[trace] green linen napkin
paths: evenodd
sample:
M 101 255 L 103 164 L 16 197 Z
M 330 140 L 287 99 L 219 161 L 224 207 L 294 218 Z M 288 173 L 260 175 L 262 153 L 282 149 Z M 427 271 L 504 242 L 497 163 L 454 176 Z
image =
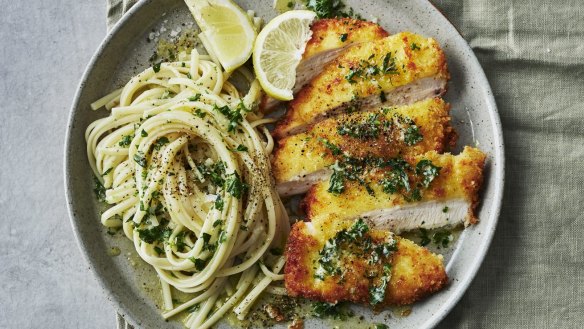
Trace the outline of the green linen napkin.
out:
M 492 86 L 503 125 L 506 148 L 506 173 L 505 198 L 496 234 L 488 254 L 476 278 L 460 302 L 438 327 L 445 328 L 580 328 L 584 321 L 584 228 L 580 225 L 584 222 L 584 2 L 580 0 L 541 1 L 529 0 L 434 0 L 435 4 L 462 34 L 476 54 Z M 123 0 L 108 0 L 108 27 L 112 26 L 135 1 Z

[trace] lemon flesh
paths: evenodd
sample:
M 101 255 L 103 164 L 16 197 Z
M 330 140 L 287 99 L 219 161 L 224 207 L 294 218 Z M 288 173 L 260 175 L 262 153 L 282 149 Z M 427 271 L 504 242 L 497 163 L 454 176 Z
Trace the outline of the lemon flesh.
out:
M 226 71 L 230 72 L 242 65 L 248 60 L 252 53 L 253 44 L 257 34 L 251 21 L 245 12 L 236 4 L 232 1 L 228 0 L 185 0 L 186 3 L 207 40 L 206 46 L 212 51 Z
M 311 36 L 310 25 L 316 16 L 315 12 L 303 10 L 293 10 L 279 15 L 267 24 L 256 39 L 253 50 L 253 62 L 256 75 L 263 89 L 269 96 L 281 100 L 291 100 L 293 96 L 292 89 L 295 83 L 296 75 L 296 69 L 301 59 L 307 43 Z

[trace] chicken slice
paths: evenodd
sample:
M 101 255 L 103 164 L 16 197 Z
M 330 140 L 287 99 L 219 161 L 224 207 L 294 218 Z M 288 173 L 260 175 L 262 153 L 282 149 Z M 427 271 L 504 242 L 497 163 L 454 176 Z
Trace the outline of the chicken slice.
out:
M 311 27 L 312 34 L 311 38 L 307 44 L 301 61 L 296 70 L 296 81 L 293 91 L 295 94 L 305 85 L 318 75 L 327 64 L 339 56 L 348 47 L 357 43 L 379 40 L 389 36 L 387 32 L 377 24 L 371 22 L 349 18 L 336 18 L 332 19 L 321 19 L 314 22 Z M 260 103 L 260 108 L 264 113 L 269 112 L 281 102 L 266 95 L 264 95 Z
M 445 91 L 449 76 L 443 51 L 434 39 L 407 32 L 403 32 L 380 40 L 357 44 L 341 54 L 338 58 L 327 65 L 320 74 L 304 87 L 290 103 L 284 117 L 279 121 L 273 134 L 277 139 L 305 131 L 309 125 L 340 113 L 366 110 L 372 107 L 401 105 L 408 104 L 430 97 L 441 96 Z
M 431 151 L 421 155 L 407 156 L 402 159 L 393 159 L 388 167 L 374 168 L 362 175 L 355 173 L 363 168 L 349 165 L 333 173 L 330 180 L 319 182 L 310 189 L 303 202 L 308 218 L 317 224 L 324 221 L 353 220 L 361 217 L 372 227 L 389 230 L 396 233 L 419 228 L 432 229 L 447 226 L 469 225 L 477 222 L 475 212 L 478 202 L 478 193 L 483 181 L 483 169 L 486 156 L 480 150 L 467 146 L 460 155 L 442 154 Z
M 305 193 L 314 183 L 329 178 L 331 171 L 327 168 L 334 164 L 340 153 L 360 158 L 371 156 L 386 158 L 419 154 L 432 150 L 441 153 L 454 144 L 456 135 L 450 124 L 449 105 L 440 98 L 430 98 L 413 104 L 392 108 L 384 108 L 371 112 L 360 112 L 342 115 L 319 122 L 306 132 L 291 136 L 280 140 L 273 159 L 273 169 L 278 191 L 283 196 Z
M 302 297 L 330 303 L 349 301 L 373 306 L 377 308 L 390 305 L 404 305 L 411 304 L 443 288 L 448 281 L 441 255 L 434 254 L 406 239 L 395 236 L 387 231 L 369 229 L 362 221 L 352 222 L 342 222 L 337 221 L 334 226 L 321 226 L 308 222 L 298 222 L 294 224 L 287 242 L 286 251 L 285 284 L 289 295 Z

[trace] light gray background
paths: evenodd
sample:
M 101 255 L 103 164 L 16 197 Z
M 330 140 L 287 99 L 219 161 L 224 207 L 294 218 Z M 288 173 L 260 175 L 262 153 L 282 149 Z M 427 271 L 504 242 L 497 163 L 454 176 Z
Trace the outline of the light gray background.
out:
M 66 125 L 70 105 L 83 71 L 93 53 L 106 33 L 106 1 L 26 0 L 0 0 L 0 255 L 0 328 L 115 328 L 115 311 L 102 294 L 79 251 L 70 228 L 63 188 L 63 150 Z

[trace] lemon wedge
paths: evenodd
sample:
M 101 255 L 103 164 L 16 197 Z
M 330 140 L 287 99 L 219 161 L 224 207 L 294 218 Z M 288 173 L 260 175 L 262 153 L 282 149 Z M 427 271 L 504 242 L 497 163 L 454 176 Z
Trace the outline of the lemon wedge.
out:
M 271 20 L 258 35 L 254 44 L 252 57 L 256 76 L 265 92 L 271 97 L 280 100 L 291 100 L 293 96 L 292 88 L 294 87 L 296 76 L 296 69 L 301 59 L 307 43 L 312 35 L 310 25 L 316 16 L 315 12 L 304 10 L 292 10 L 284 13 Z
M 252 53 L 253 46 L 257 33 L 252 21 L 248 15 L 234 2 L 230 0 L 184 0 L 202 32 L 200 36 L 206 48 L 214 54 L 223 67 L 225 71 L 230 72 L 242 65 L 248 60 Z

